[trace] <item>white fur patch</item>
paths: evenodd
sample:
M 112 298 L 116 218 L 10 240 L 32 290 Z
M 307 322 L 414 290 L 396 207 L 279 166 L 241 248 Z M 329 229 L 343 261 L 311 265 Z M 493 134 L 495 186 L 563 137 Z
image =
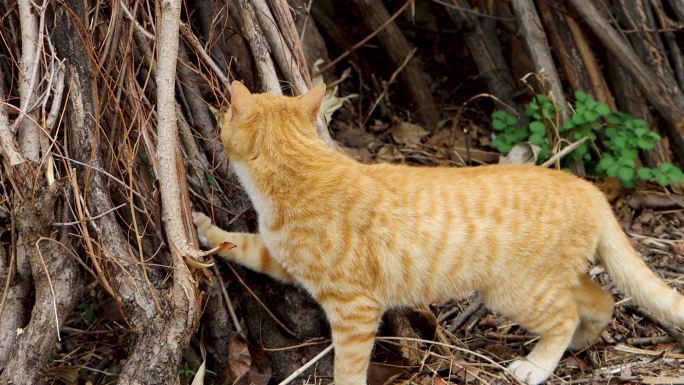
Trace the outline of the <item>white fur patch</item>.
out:
M 260 227 L 264 223 L 270 221 L 272 217 L 272 205 L 271 200 L 267 197 L 257 188 L 247 167 L 244 163 L 233 161 L 231 164 L 242 185 L 244 186 L 253 205 L 258 214 Z
M 548 378 L 552 374 L 549 371 L 527 360 L 516 360 L 508 366 L 508 370 L 520 381 L 529 385 L 535 385 L 539 384 Z

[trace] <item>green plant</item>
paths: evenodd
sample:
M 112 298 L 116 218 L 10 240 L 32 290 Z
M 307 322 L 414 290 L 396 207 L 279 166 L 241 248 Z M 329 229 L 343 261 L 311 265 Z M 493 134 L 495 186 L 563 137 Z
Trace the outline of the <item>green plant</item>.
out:
M 654 148 L 660 139 L 659 134 L 649 129 L 645 121 L 621 112 L 611 112 L 607 106 L 597 101 L 590 95 L 577 90 L 572 115 L 560 125 L 555 124 L 557 112 L 552 102 L 542 95 L 535 96 L 527 107 L 525 114 L 529 119 L 528 123 L 520 124 L 518 118 L 503 110 L 495 111 L 492 115 L 492 126 L 497 134 L 491 146 L 506 155 L 515 144 L 526 141 L 540 147 L 538 161 L 543 162 L 549 158 L 551 151 L 559 142 L 564 143 L 587 139 L 571 153 L 569 158 L 584 164 L 586 170 L 593 176 L 607 176 L 619 178 L 624 187 L 633 188 L 637 180 L 654 181 L 663 186 L 682 183 L 682 170 L 669 163 L 663 163 L 654 169 L 645 167 L 635 168 L 639 150 L 649 150 Z
M 76 308 L 80 311 L 83 312 L 83 319 L 86 323 L 90 324 L 91 323 L 95 320 L 95 310 L 93 305 L 92 304 L 84 303 L 79 303 Z
M 195 370 L 192 369 L 187 361 L 183 361 L 183 367 L 181 368 L 179 372 L 179 376 L 184 377 L 182 376 L 189 377 L 194 377 L 196 373 Z
M 196 370 L 192 369 L 190 365 L 187 361 L 183 361 L 183 366 L 179 371 L 178 375 L 182 377 L 184 376 L 187 377 L 193 377 L 197 374 Z M 214 376 L 216 376 L 216 372 L 213 371 L 208 369 L 205 369 L 205 373 Z

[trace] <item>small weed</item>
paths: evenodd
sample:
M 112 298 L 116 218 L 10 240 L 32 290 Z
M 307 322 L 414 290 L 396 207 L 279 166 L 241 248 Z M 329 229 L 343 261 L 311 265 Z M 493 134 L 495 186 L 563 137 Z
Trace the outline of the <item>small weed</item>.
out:
M 83 320 L 88 324 L 92 323 L 95 319 L 95 310 L 92 304 L 85 303 L 81 303 L 77 305 L 77 310 L 81 311 L 83 314 Z
M 679 168 L 669 163 L 662 163 L 655 169 L 645 167 L 635 168 L 639 150 L 652 150 L 660 139 L 659 134 L 649 129 L 645 121 L 621 112 L 611 112 L 607 106 L 597 101 L 590 95 L 577 90 L 572 116 L 556 128 L 555 120 L 556 116 L 555 106 L 544 95 L 535 95 L 524 113 L 531 120 L 526 125 L 520 125 L 516 117 L 503 110 L 497 110 L 492 115 L 492 126 L 497 134 L 491 146 L 506 155 L 515 144 L 526 141 L 540 147 L 538 162 L 546 161 L 551 154 L 551 149 L 559 143 L 579 140 L 586 137 L 587 141 L 576 148 L 570 156 L 582 162 L 590 175 L 598 177 L 606 176 L 619 178 L 625 188 L 634 188 L 636 181 L 654 181 L 663 186 L 681 184 L 683 174 Z

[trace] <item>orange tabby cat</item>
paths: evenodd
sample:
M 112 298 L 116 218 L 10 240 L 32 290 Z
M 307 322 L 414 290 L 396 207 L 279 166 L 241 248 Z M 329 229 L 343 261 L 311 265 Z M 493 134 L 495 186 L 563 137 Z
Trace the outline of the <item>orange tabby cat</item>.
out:
M 513 376 L 530 385 L 541 383 L 551 375 L 565 350 L 585 347 L 597 338 L 612 316 L 614 300 L 587 276 L 588 265 L 597 254 L 618 286 L 652 314 L 684 327 L 684 298 L 656 277 L 631 246 L 601 192 L 591 184 L 567 173 L 534 166 L 500 165 L 466 168 L 426 168 L 384 164 L 363 165 L 327 146 L 318 138 L 314 124 L 325 90 L 320 85 L 299 98 L 250 93 L 240 82 L 233 82 L 231 112 L 219 115 L 222 142 L 233 166 L 252 201 L 259 217 L 259 235 L 226 232 L 212 225 L 208 217 L 196 212 L 194 216 L 199 235 L 205 244 L 212 247 L 226 241 L 239 245 L 225 254 L 227 258 L 285 282 L 300 283 L 323 307 L 331 326 L 335 353 L 333 378 L 336 385 L 365 384 L 368 364 L 381 316 L 387 308 L 437 302 L 461 297 L 476 289 L 490 310 L 502 314 L 541 337 L 527 357 L 508 366 Z

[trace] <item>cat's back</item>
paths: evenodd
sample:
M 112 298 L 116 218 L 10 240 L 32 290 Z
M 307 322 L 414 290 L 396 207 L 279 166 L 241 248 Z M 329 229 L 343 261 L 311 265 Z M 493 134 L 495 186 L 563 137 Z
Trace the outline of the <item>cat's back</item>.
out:
M 446 193 L 452 192 L 466 194 L 471 194 L 471 198 L 478 200 L 483 199 L 490 195 L 513 194 L 525 195 L 531 198 L 537 197 L 546 201 L 563 196 L 576 199 L 592 199 L 605 200 L 600 192 L 593 184 L 567 172 L 531 165 L 518 165 L 510 164 L 469 167 L 423 167 L 383 164 L 367 166 L 364 174 L 376 181 L 379 187 L 393 187 L 382 192 L 400 192 L 404 190 L 413 191 L 429 189 L 440 190 Z

